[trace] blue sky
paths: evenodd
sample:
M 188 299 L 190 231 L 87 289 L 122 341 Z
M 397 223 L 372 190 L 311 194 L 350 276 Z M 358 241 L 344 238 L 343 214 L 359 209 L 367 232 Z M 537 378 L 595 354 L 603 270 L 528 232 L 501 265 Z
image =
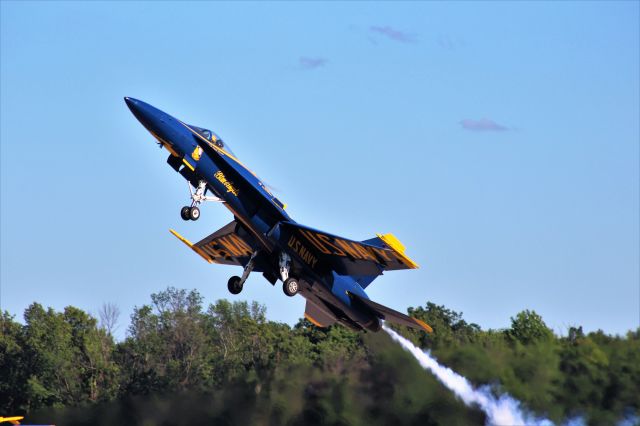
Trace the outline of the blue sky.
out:
M 509 317 L 524 309 L 535 309 L 559 333 L 573 324 L 619 334 L 640 324 L 639 230 L 640 46 L 638 2 L 343 3 L 1 2 L 0 98 L 1 182 L 1 305 L 19 318 L 33 300 L 60 309 L 70 304 L 95 313 L 104 301 L 119 304 L 122 336 L 132 308 L 149 302 L 149 294 L 170 286 L 198 289 L 208 302 L 227 297 L 226 282 L 238 269 L 207 264 L 171 236 L 169 227 L 196 241 L 232 220 L 226 208 L 207 204 L 199 222 L 183 223 L 178 210 L 188 199 L 187 185 L 164 163 L 167 152 L 158 148 L 124 105 L 123 95 L 142 99 L 189 123 L 213 129 L 226 140 L 240 158 L 275 188 L 296 221 L 354 239 L 366 239 L 378 232 L 394 232 L 422 269 L 387 273 L 368 288 L 372 299 L 400 310 L 431 301 L 465 313 L 465 319 L 493 329 L 509 326 Z M 270 318 L 294 323 L 303 314 L 304 299 L 289 299 L 258 275 L 251 277 L 239 298 L 264 302 Z

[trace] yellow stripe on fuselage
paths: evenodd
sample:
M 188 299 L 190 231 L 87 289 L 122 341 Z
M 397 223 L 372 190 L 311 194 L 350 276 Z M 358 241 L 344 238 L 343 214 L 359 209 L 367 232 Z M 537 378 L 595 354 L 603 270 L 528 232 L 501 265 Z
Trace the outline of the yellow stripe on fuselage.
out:
M 183 164 L 184 164 L 192 171 L 196 170 L 195 169 L 184 157 L 182 160 Z
M 153 132 L 149 130 L 150 133 L 175 157 L 180 157 L 180 156 L 171 146 L 168 142 L 163 139 Z

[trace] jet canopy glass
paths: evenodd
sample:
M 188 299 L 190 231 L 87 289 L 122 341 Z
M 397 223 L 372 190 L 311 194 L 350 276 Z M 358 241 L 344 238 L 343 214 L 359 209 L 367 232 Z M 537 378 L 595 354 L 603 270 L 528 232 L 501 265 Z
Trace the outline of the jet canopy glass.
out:
M 189 127 L 209 141 L 214 144 L 218 147 L 223 149 L 229 152 L 235 156 L 235 155 L 222 139 L 214 132 L 210 130 L 191 125 Z

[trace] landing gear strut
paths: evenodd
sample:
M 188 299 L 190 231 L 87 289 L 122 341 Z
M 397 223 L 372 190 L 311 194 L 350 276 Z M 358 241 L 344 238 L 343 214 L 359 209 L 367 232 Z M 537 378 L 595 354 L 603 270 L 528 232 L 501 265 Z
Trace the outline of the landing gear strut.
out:
M 280 252 L 279 265 L 280 276 L 283 282 L 283 290 L 286 295 L 290 297 L 295 296 L 298 292 L 300 288 L 297 279 L 289 276 L 290 267 L 291 259 L 289 255 L 284 252 Z
M 192 202 L 190 207 L 186 206 L 182 207 L 180 214 L 182 219 L 186 221 L 189 220 L 198 220 L 200 216 L 200 212 L 198 205 L 206 201 L 224 202 L 225 201 L 217 197 L 206 195 L 207 189 L 206 181 L 200 180 L 195 192 L 194 194 L 190 183 L 188 182 L 189 189 Z
M 242 276 L 243 277 L 233 276 L 228 280 L 228 289 L 230 293 L 234 294 L 239 294 L 242 290 L 245 282 L 254 267 L 254 260 L 259 251 L 255 251 L 252 255 L 249 261 L 245 267 Z

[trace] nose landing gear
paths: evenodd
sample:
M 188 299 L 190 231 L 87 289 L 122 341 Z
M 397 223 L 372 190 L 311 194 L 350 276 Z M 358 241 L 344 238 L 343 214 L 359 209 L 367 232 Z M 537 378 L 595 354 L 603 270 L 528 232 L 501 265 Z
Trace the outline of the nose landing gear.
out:
M 207 190 L 207 186 L 206 181 L 200 180 L 197 188 L 194 194 L 190 183 L 188 181 L 188 184 L 192 202 L 190 207 L 186 206 L 182 207 L 180 214 L 182 219 L 186 221 L 191 220 L 195 221 L 199 219 L 200 215 L 200 211 L 197 206 L 202 203 L 206 201 L 224 202 L 225 201 L 217 197 L 211 196 L 206 195 Z
M 189 220 L 197 220 L 200 216 L 200 211 L 198 207 L 194 206 L 191 207 L 185 206 L 181 209 L 181 215 L 182 219 L 186 221 Z

